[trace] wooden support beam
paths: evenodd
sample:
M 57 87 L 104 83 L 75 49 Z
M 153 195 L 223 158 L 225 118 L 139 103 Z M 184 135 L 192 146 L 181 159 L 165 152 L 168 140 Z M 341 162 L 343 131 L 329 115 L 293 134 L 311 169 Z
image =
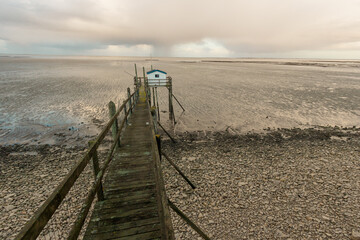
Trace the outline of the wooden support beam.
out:
M 210 238 L 194 223 L 178 208 L 168 199 L 168 203 L 171 208 L 188 224 L 204 239 L 206 240 L 210 240 Z
M 175 96 L 176 95 L 172 95 L 179 105 L 183 110 L 184 111 L 185 111 L 184 107 L 183 107 Z
M 175 139 L 170 135 L 160 123 L 159 121 L 158 124 L 167 135 L 171 140 L 173 143 L 176 143 Z
M 192 183 L 183 173 L 175 163 L 162 151 L 161 152 L 161 153 L 168 161 L 176 170 L 184 179 L 194 190 L 196 188 Z

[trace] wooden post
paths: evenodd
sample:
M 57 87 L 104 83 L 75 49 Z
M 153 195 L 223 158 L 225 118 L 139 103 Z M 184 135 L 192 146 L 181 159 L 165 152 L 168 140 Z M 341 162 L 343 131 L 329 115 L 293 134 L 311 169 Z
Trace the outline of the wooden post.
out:
M 161 147 L 161 136 L 158 134 L 155 135 L 158 148 L 159 153 L 160 161 L 162 160 Z
M 157 123 L 158 122 L 157 119 L 156 109 L 157 108 L 153 107 L 151 109 L 151 114 L 153 119 L 155 134 L 158 134 L 158 130 Z
M 130 114 L 132 114 L 132 100 L 129 86 L 127 89 L 127 90 L 129 102 L 129 106 Z
M 127 107 L 125 103 L 124 105 L 124 110 L 123 108 L 124 112 L 124 116 L 126 123 L 126 125 L 128 125 L 128 121 L 127 112 Z
M 137 68 L 136 64 L 134 64 L 135 68 L 135 72 L 136 82 L 136 86 L 139 86 L 139 81 L 137 72 Z
M 145 84 L 146 83 L 145 79 L 146 81 L 145 72 L 145 67 L 143 67 L 143 71 L 144 83 Z
M 156 101 L 156 105 L 158 117 L 158 121 L 160 121 L 160 112 L 159 108 L 158 99 L 157 87 L 155 87 Z
M 169 88 L 168 86 L 169 94 L 169 118 L 171 121 L 174 120 L 173 106 L 172 101 L 172 80 L 169 76 Z
M 96 181 L 97 176 L 100 170 L 98 156 L 96 148 L 92 155 L 93 168 L 94 172 L 95 180 Z M 97 195 L 98 201 L 103 201 L 104 199 L 103 189 L 102 182 L 100 182 L 100 186 L 97 192 Z M 96 141 L 89 141 L 88 143 L 89 147 Z
M 134 102 L 136 102 L 136 104 L 139 98 L 139 91 L 137 87 L 134 87 L 134 94 L 135 92 L 134 97 Z
M 149 100 L 148 98 L 150 105 L 151 107 L 151 93 L 150 89 L 148 85 L 148 81 L 146 79 L 145 73 L 145 69 L 143 66 L 143 72 L 144 82 L 146 82 L 147 96 L 148 94 Z
M 155 101 L 155 91 L 153 86 L 152 88 L 153 102 L 152 106 L 155 106 L 156 108 Z
M 116 118 L 112 126 L 112 135 L 114 139 L 115 142 L 117 142 L 117 146 L 119 149 L 120 145 L 120 139 L 116 139 L 116 138 L 118 131 L 118 122 Z M 109 115 L 110 119 L 115 115 L 116 111 L 115 103 L 111 101 L 110 101 L 108 105 L 109 109 Z

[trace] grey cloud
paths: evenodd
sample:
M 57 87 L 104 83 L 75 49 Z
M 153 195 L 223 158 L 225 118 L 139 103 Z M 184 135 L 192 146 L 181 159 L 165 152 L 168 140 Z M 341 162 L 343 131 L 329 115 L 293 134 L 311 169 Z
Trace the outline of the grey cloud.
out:
M 337 45 L 360 41 L 360 24 L 358 14 L 360 10 L 360 0 L 336 1 L 332 0 L 302 1 L 290 1 L 274 0 L 260 1 L 218 0 L 208 1 L 174 0 L 170 1 L 160 0 L 140 0 L 136 1 L 124 0 L 91 1 L 87 0 L 63 1 L 58 0 L 48 1 L 24 1 L 2 0 L 0 4 L 0 38 L 5 39 L 12 43 L 40 45 L 48 46 L 50 44 L 61 46 L 62 42 L 80 42 L 90 48 L 95 46 L 148 44 L 155 47 L 154 54 L 159 55 L 168 55 L 174 45 L 198 42 L 204 39 L 214 39 L 239 56 L 245 52 L 262 53 L 307 50 L 336 49 Z M 75 49 L 68 44 L 64 44 L 63 48 Z

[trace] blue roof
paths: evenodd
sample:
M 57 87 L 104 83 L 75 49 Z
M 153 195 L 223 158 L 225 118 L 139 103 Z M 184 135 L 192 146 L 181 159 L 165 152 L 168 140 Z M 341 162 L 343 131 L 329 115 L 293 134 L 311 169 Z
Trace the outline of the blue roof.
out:
M 154 69 L 155 70 L 148 71 L 147 74 L 150 74 L 154 72 L 160 72 L 164 74 L 168 74 L 165 72 L 160 70 Z

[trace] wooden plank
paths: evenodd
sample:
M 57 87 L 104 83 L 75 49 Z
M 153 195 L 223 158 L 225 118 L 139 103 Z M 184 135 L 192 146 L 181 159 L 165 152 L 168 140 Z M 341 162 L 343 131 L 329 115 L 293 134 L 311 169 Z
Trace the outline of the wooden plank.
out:
M 144 184 L 144 185 L 149 184 L 154 184 L 154 183 L 153 179 L 148 178 L 150 179 L 139 180 L 135 179 L 131 181 L 115 182 L 105 182 L 107 183 L 103 185 L 110 189 L 112 188 L 119 187 L 120 190 L 123 187 L 128 187 L 132 185 L 135 185 L 133 186 Z
M 155 224 L 151 224 L 143 226 L 117 231 L 101 232 L 102 233 L 92 234 L 92 236 L 88 239 L 118 239 L 122 239 L 125 237 L 129 238 L 130 237 L 135 238 L 133 237 L 137 237 L 140 235 L 147 234 L 151 233 L 151 236 L 155 236 L 159 237 L 161 233 L 153 233 L 155 232 L 159 232 L 160 228 L 160 224 L 158 223 L 153 223 Z
M 154 202 L 143 202 L 140 204 L 134 204 L 122 205 L 121 208 L 116 207 L 110 208 L 102 208 L 100 207 L 96 209 L 99 211 L 95 211 L 94 217 L 101 217 L 105 215 L 109 215 L 113 214 L 112 216 L 116 217 L 117 215 L 115 214 L 120 214 L 133 210 L 137 210 L 148 209 L 154 207 Z
M 154 194 L 156 193 L 154 189 L 152 188 L 153 189 L 149 189 L 134 191 L 122 192 L 122 190 L 119 190 L 105 191 L 105 198 L 124 198 L 134 196 L 140 196 L 144 195 L 149 194 L 149 195 Z
M 151 183 L 142 184 L 138 184 L 137 182 L 132 185 L 124 186 L 115 186 L 111 188 L 109 187 L 107 187 L 107 191 L 109 192 L 112 191 L 116 191 L 120 193 L 123 192 L 131 192 L 144 190 L 151 189 L 155 190 L 155 183 L 151 182 Z
M 127 229 L 137 228 L 149 225 L 154 225 L 154 224 L 158 225 L 159 223 L 159 219 L 157 218 L 151 218 L 147 219 L 143 219 L 135 221 L 123 223 L 121 224 L 106 226 L 101 227 L 103 228 L 95 229 L 88 233 L 93 235 L 96 234 L 109 232 L 120 231 Z
M 104 214 L 97 216 L 95 213 L 91 220 L 92 223 L 96 223 L 98 227 L 109 225 L 117 224 L 126 222 L 139 220 L 141 219 L 157 217 L 158 213 L 157 208 L 151 207 L 147 208 L 139 209 L 133 209 L 125 211 L 117 212 L 109 214 Z
M 145 240 L 149 239 L 158 238 L 161 236 L 161 231 L 159 230 L 155 231 L 146 233 L 139 234 L 131 236 L 126 236 L 128 237 L 119 238 L 122 240 Z
M 112 199 L 106 200 L 99 202 L 96 204 L 94 209 L 95 211 L 100 210 L 102 210 L 108 208 L 118 208 L 129 205 L 135 204 L 139 204 L 154 203 L 155 201 L 155 197 L 143 197 L 145 198 L 132 199 L 134 200 L 127 201 L 123 201 L 123 199 Z
M 145 171 L 141 172 L 138 172 L 138 174 L 128 175 L 126 179 L 121 176 L 112 175 L 108 175 L 107 178 L 107 180 L 112 181 L 124 181 L 124 182 L 128 181 L 128 182 L 135 179 L 142 180 L 149 179 L 153 179 L 154 177 L 154 173 L 149 171 Z
M 139 166 L 131 166 L 131 168 L 123 168 L 113 169 L 109 175 L 111 174 L 114 175 L 127 177 L 126 176 L 133 173 L 144 172 L 149 172 L 153 170 L 149 169 L 149 166 L 147 165 L 143 166 L 141 165 Z
M 144 92 L 140 92 L 140 98 L 137 105 L 129 119 L 130 125 L 126 128 L 121 141 L 121 146 L 114 155 L 114 158 L 109 167 L 109 171 L 103 184 L 105 200 L 96 203 L 90 222 L 86 231 L 84 239 L 173 239 L 173 237 L 165 232 L 170 227 L 162 225 L 169 223 L 164 220 L 164 207 L 161 202 L 163 197 L 159 195 L 159 177 L 163 177 L 157 173 L 159 166 L 155 161 L 153 134 L 153 130 L 147 122 L 151 123 L 148 106 L 144 97 Z M 162 195 L 162 186 L 160 191 Z

